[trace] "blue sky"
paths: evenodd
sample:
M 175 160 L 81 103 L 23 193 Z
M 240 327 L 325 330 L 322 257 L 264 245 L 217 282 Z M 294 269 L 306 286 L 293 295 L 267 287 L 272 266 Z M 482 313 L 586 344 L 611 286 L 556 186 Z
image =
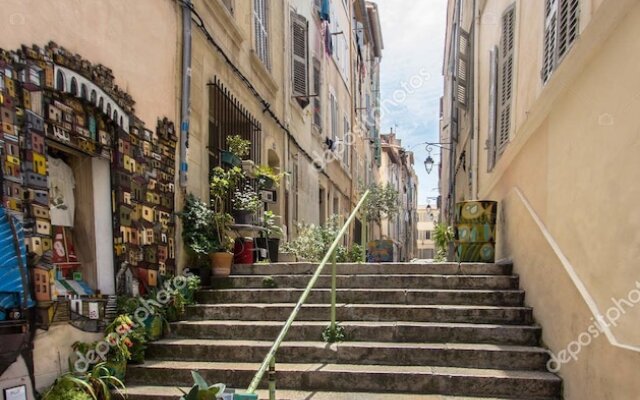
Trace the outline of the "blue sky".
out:
M 384 47 L 381 67 L 382 133 L 388 133 L 392 126 L 406 148 L 425 141 L 437 142 L 439 125 L 439 99 L 443 91 L 442 68 L 443 51 L 447 0 L 377 0 L 380 10 Z M 428 176 L 423 164 L 427 156 L 424 146 L 419 146 L 414 149 L 415 155 L 415 168 L 419 178 L 418 204 L 426 204 L 427 196 L 437 196 L 438 179 L 437 174 L 437 164 Z M 438 154 L 434 159 L 439 162 L 439 150 L 431 154 Z

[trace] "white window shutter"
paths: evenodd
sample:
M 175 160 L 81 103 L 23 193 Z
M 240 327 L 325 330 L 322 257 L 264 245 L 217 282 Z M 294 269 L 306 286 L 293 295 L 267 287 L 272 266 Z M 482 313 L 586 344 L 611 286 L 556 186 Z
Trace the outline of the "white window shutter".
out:
M 579 6 L 579 0 L 556 0 L 558 3 L 558 51 L 558 61 L 566 54 L 578 35 L 579 26 L 578 22 Z
M 313 93 L 314 97 L 312 97 L 314 116 L 313 121 L 314 125 L 322 130 L 322 107 L 321 84 L 321 61 L 317 58 L 314 57 L 313 62 Z
M 556 33 L 557 25 L 557 0 L 545 0 L 545 25 L 543 43 L 543 57 L 541 75 L 543 82 L 546 82 L 549 78 L 556 64 L 557 48 L 557 31 Z
M 308 24 L 306 18 L 292 11 L 291 16 L 292 40 L 292 69 L 293 91 L 294 96 L 308 96 Z
M 254 19 L 255 41 L 255 50 L 258 57 L 263 63 L 267 69 L 271 69 L 270 61 L 270 57 L 268 43 L 268 13 L 266 0 L 254 0 Z
M 498 91 L 498 61 L 499 51 L 496 45 L 490 52 L 490 70 L 489 93 L 488 139 L 487 142 L 488 157 L 487 164 L 487 170 L 490 171 L 494 168 L 496 160 L 496 146 L 497 142 L 496 131 L 496 118 L 498 111 L 498 103 L 497 99 Z
M 470 55 L 469 56 L 470 50 L 469 33 L 460 28 L 458 40 L 458 62 L 456 66 L 456 99 L 461 107 L 467 107 L 468 97 L 468 82 Z
M 579 22 L 580 0 L 545 0 L 545 13 L 544 50 L 541 73 L 541 77 L 544 84 L 548 81 L 553 71 L 567 53 L 577 38 L 579 33 Z
M 498 155 L 502 153 L 509 141 L 511 124 L 511 112 L 513 92 L 514 49 L 515 41 L 515 4 L 507 9 L 502 17 L 502 30 L 499 73 L 499 89 L 498 94 L 499 104 L 497 142 L 497 147 Z

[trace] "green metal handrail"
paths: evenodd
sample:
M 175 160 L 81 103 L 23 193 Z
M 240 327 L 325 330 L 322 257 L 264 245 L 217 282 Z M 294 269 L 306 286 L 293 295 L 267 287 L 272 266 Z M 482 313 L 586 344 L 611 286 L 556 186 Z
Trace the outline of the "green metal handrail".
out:
M 275 356 L 290 328 L 328 261 L 332 259 L 333 264 L 332 273 L 331 314 L 331 326 L 335 328 L 336 324 L 336 276 L 335 251 L 346 231 L 355 218 L 358 212 L 362 206 L 370 191 L 368 189 L 363 195 L 358 203 L 339 232 L 311 278 L 307 286 L 265 358 L 250 384 L 245 394 L 235 394 L 234 400 L 243 400 L 258 399 L 254 393 L 268 368 L 271 376 L 275 370 Z M 269 386 L 269 396 L 270 400 L 275 400 L 275 380 L 270 379 Z

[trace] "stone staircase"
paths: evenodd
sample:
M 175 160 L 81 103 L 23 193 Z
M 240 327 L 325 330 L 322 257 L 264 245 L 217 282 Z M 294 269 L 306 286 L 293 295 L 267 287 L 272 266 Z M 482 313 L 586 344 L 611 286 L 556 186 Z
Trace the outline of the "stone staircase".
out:
M 329 323 L 330 275 L 321 276 L 277 355 L 277 399 L 460 399 L 464 398 L 561 399 L 562 385 L 560 378 L 546 371 L 547 353 L 540 345 L 541 328 L 533 322 L 531 309 L 524 305 L 524 292 L 520 290 L 518 277 L 512 274 L 512 265 L 443 263 L 436 264 L 338 264 L 337 318 L 345 328 L 350 341 L 329 345 L 321 341 L 321 332 Z M 223 382 L 229 387 L 245 389 L 304 289 L 316 265 L 296 262 L 296 264 L 246 265 L 235 266 L 231 278 L 215 281 L 215 288 L 202 290 L 198 295 L 199 304 L 188 308 L 188 320 L 172 324 L 172 337 L 150 344 L 146 364 L 128 367 L 127 382 L 129 399 L 177 399 L 180 393 L 176 386 L 191 386 L 191 369 L 198 369 L 209 383 Z M 275 282 L 277 288 L 264 288 L 265 282 Z M 264 389 L 259 397 L 268 398 Z

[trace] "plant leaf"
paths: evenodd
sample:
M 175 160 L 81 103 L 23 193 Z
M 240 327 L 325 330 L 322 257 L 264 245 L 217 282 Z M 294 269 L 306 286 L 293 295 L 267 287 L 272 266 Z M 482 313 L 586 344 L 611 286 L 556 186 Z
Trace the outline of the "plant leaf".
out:
M 205 380 L 202 377 L 197 370 L 192 370 L 191 373 L 194 381 L 200 390 L 207 390 L 209 386 Z

